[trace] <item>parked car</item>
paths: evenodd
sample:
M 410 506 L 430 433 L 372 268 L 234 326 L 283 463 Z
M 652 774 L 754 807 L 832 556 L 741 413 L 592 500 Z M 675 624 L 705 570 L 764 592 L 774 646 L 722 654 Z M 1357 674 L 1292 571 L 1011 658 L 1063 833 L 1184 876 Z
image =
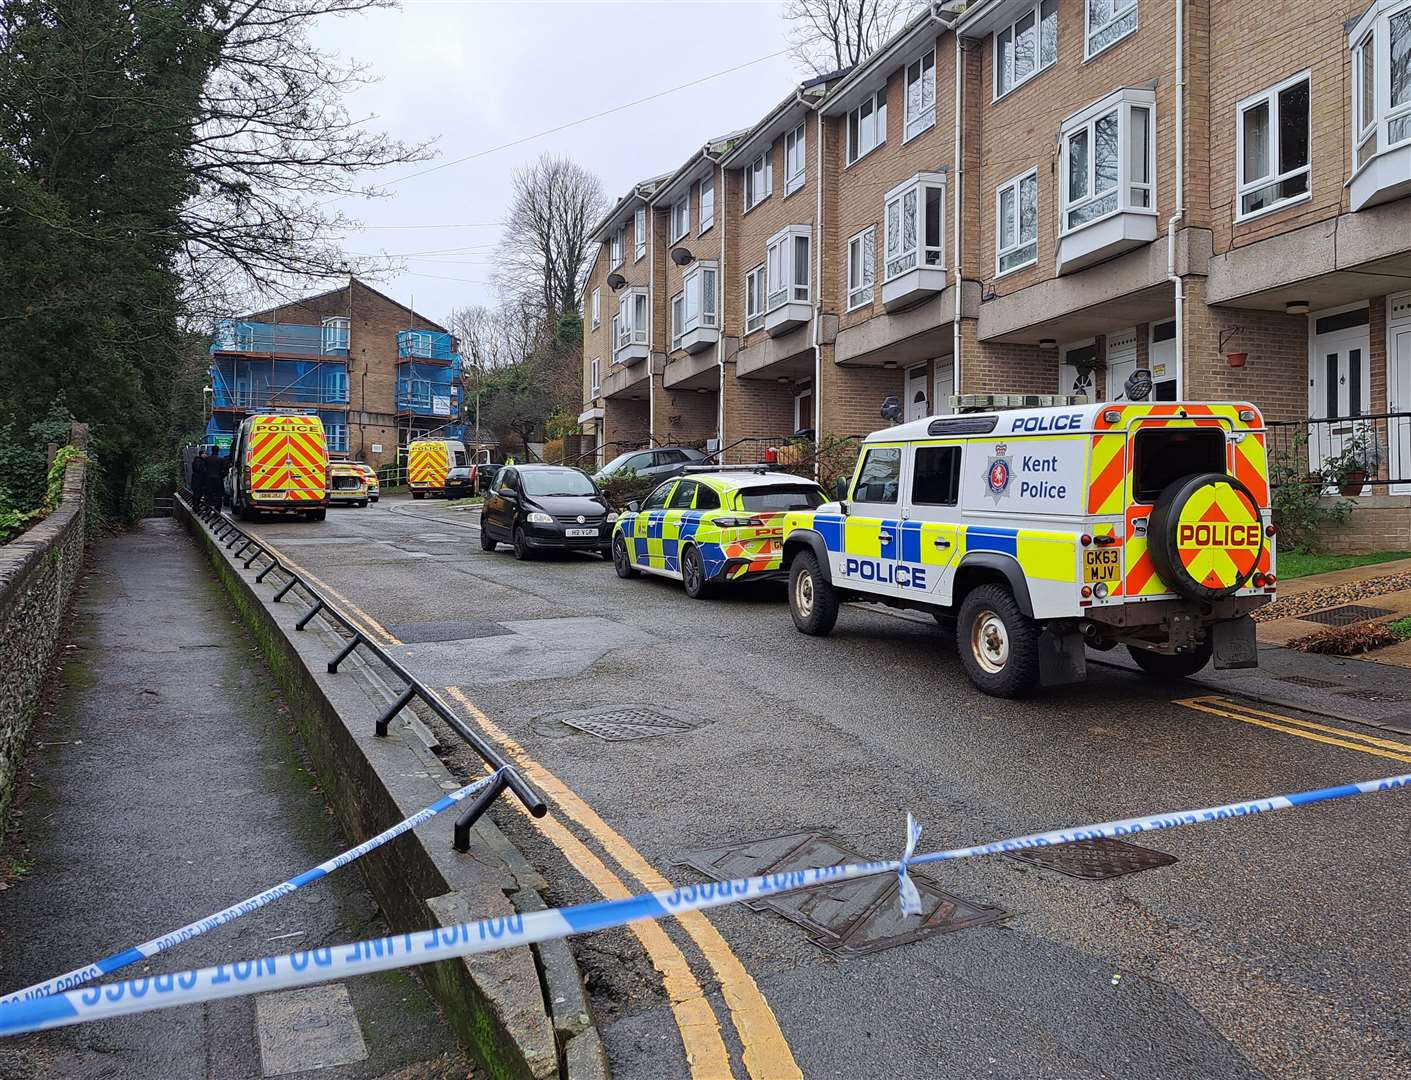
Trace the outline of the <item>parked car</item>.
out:
M 480 521 L 482 549 L 494 552 L 499 543 L 510 543 L 517 559 L 528 559 L 534 551 L 552 549 L 593 551 L 607 558 L 610 554 L 611 532 L 617 517 L 594 481 L 584 473 L 568 466 L 546 465 L 503 466 L 483 505 Z
M 470 491 L 472 495 L 485 495 L 489 490 L 499 470 L 504 466 L 502 462 L 475 462 L 470 469 Z
M 346 505 L 366 507 L 369 501 L 369 493 L 366 477 L 359 465 L 345 461 L 331 462 L 329 469 L 329 485 L 327 493 L 327 500 L 330 505 Z
M 370 465 L 363 463 L 353 463 L 365 477 L 369 500 L 374 503 L 378 502 L 380 497 L 380 483 L 375 469 Z
M 699 450 L 688 447 L 661 447 L 627 452 L 619 455 L 593 475 L 593 480 L 599 484 L 618 473 L 634 473 L 643 480 L 659 481 L 680 475 L 687 466 L 701 464 L 707 461 L 707 456 Z

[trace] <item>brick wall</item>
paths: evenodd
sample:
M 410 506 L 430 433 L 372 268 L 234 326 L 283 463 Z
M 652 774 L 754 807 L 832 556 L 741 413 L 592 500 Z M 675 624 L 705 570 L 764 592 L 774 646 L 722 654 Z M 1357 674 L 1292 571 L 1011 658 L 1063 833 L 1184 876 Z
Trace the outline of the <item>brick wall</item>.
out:
M 653 395 L 653 405 L 656 414 L 653 430 L 656 441 L 661 444 L 704 444 L 705 440 L 716 437 L 718 393 L 711 391 L 702 393 L 690 388 L 670 389 L 665 387 L 658 375 Z
M 644 397 L 639 400 L 612 398 L 604 399 L 603 437 L 604 451 L 604 461 L 609 460 L 624 448 L 619 443 L 646 444 L 649 430 L 648 401 Z
M 961 319 L 961 347 L 960 394 L 1013 393 L 1053 394 L 1058 392 L 1060 360 L 1060 352 L 1019 343 L 981 342 L 976 338 L 976 320 Z
M 725 385 L 726 425 L 724 446 L 742 439 L 780 440 L 796 431 L 794 420 L 794 389 L 792 385 L 765 380 L 735 378 L 732 366 L 727 368 Z M 732 455 L 731 461 L 745 460 L 738 455 Z M 754 456 L 751 447 L 745 457 Z

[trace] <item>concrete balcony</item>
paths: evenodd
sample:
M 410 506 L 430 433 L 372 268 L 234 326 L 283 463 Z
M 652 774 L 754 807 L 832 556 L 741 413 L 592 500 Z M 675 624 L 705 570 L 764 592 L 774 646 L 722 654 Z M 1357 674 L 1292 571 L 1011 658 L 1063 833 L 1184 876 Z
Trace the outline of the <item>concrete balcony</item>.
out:
M 720 378 L 720 351 L 715 349 L 692 353 L 676 352 L 668 356 L 663 376 L 663 384 L 666 388 L 676 390 L 683 389 L 718 388 Z
M 791 330 L 774 337 L 754 334 L 748 347 L 740 348 L 735 355 L 735 375 L 739 378 L 798 378 L 812 375 L 814 364 L 813 319 L 809 319 Z M 837 316 L 825 315 L 820 340 L 824 343 L 830 343 L 836 334 Z
M 642 363 L 622 364 L 614 363 L 603 377 L 600 388 L 601 396 L 605 398 L 621 398 L 644 397 L 647 392 L 647 384 L 651 365 Z
M 650 352 L 650 346 L 644 342 L 637 342 L 619 346 L 614 353 L 614 364 L 630 365 L 648 359 Z
M 1157 235 L 1157 217 L 1149 212 L 1121 211 L 1081 226 L 1059 240 L 1057 273 L 1061 275 L 1085 268 L 1154 241 Z

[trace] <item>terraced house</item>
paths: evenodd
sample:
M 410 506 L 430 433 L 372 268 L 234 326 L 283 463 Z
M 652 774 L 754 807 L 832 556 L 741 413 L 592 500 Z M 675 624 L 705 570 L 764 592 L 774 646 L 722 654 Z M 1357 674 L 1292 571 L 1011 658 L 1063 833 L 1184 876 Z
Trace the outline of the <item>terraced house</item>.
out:
M 585 418 L 604 442 L 779 441 L 799 430 L 825 438 L 859 435 L 883 425 L 878 406 L 894 394 L 908 419 L 1010 393 L 1112 401 L 1135 369 L 1149 370 L 1155 400 L 1251 398 L 1274 420 L 1301 422 L 1275 434 L 1310 472 L 1361 457 L 1384 505 L 1411 500 L 1411 0 L 1238 5 L 1196 0 L 991 0 L 928 7 L 861 66 L 797 87 L 751 128 L 709 144 L 667 177 L 639 187 L 599 227 L 603 244 L 586 303 L 648 312 L 622 352 L 599 344 L 585 355 Z M 630 259 L 608 280 L 632 218 L 646 230 L 645 270 L 634 277 Z

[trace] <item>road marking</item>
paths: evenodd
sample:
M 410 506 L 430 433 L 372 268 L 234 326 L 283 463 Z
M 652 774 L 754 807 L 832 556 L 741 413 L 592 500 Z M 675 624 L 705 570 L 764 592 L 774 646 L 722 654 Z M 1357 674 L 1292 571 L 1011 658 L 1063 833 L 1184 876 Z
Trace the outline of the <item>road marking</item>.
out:
M 364 630 L 382 638 L 386 644 L 397 645 L 404 644 L 375 619 L 335 589 L 267 541 L 263 535 L 258 535 L 259 542 L 282 562 L 308 579 L 325 592 L 348 608 L 363 625 Z
M 1400 743 L 1275 713 L 1271 713 L 1245 706 L 1218 696 L 1205 696 L 1178 700 L 1173 703 L 1195 710 L 1235 720 L 1330 745 L 1404 762 L 1411 762 L 1411 744 Z
M 776 1017 L 757 985 L 716 928 L 701 911 L 679 914 L 678 922 L 695 943 L 720 982 L 721 989 L 743 1048 L 743 1062 L 750 1075 L 761 1080 L 802 1080 L 802 1075 Z M 460 703 L 488 736 L 497 741 L 529 779 L 571 819 L 589 832 L 624 870 L 650 891 L 668 890 L 674 887 L 567 785 L 526 753 L 525 749 L 485 715 L 458 687 L 447 687 L 447 692 Z

